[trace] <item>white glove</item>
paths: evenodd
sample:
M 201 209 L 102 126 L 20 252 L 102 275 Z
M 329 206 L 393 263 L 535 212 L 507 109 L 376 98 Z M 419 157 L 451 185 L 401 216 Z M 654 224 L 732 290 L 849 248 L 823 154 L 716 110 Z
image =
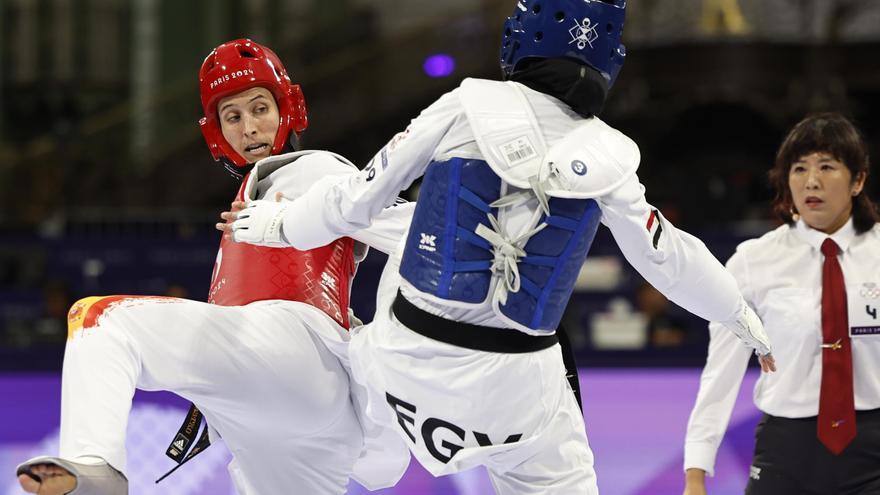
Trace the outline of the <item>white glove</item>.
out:
M 749 305 L 743 302 L 743 309 L 740 314 L 736 319 L 721 323 L 732 332 L 747 346 L 753 349 L 758 356 L 768 356 L 772 352 L 770 340 L 764 329 L 762 322 Z
M 255 245 L 271 247 L 289 247 L 289 243 L 283 238 L 282 231 L 283 216 L 290 203 L 289 201 L 279 201 L 258 200 L 249 202 L 245 208 L 238 212 L 237 218 L 231 225 L 233 241 L 244 242 Z

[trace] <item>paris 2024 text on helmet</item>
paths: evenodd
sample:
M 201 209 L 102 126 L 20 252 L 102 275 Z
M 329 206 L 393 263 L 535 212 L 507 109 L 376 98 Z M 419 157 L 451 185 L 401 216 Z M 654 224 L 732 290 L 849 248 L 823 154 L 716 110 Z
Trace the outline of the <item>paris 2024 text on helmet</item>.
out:
M 532 59 L 559 58 L 573 59 L 590 66 L 603 75 L 611 88 L 625 60 L 625 48 L 621 41 L 625 17 L 626 0 L 519 0 L 512 16 L 507 19 L 503 30 L 501 54 L 501 68 L 506 78 L 516 71 L 520 62 Z
M 279 127 L 270 152 L 275 156 L 287 145 L 291 132 L 302 133 L 307 127 L 307 113 L 304 98 L 299 85 L 293 84 L 278 56 L 269 48 L 248 39 L 238 39 L 220 45 L 207 56 L 202 65 L 199 74 L 200 92 L 204 115 L 199 122 L 201 130 L 214 159 L 221 162 L 234 176 L 241 178 L 250 168 L 248 161 L 233 149 L 223 136 L 217 111 L 217 104 L 222 99 L 255 87 L 263 87 L 269 90 L 275 98 L 279 112 Z

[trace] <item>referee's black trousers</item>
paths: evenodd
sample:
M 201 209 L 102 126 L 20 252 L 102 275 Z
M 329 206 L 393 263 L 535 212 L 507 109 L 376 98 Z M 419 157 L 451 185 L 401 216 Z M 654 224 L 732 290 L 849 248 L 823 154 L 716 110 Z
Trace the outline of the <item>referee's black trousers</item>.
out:
M 756 428 L 756 445 L 745 495 L 880 495 L 880 410 L 857 411 L 857 436 L 840 455 L 835 456 L 817 439 L 817 418 L 790 419 L 765 415 Z

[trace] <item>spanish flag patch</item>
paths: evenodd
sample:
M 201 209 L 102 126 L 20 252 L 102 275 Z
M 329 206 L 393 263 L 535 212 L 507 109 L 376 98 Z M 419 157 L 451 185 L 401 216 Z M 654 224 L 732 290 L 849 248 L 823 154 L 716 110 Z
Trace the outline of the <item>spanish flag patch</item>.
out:
M 68 340 L 72 339 L 78 331 L 95 327 L 99 318 L 116 304 L 126 300 L 132 301 L 151 300 L 162 300 L 173 301 L 177 299 L 161 296 L 144 296 L 122 295 L 116 295 L 114 296 L 94 296 L 81 299 L 74 304 L 69 311 L 67 319 L 68 323 Z

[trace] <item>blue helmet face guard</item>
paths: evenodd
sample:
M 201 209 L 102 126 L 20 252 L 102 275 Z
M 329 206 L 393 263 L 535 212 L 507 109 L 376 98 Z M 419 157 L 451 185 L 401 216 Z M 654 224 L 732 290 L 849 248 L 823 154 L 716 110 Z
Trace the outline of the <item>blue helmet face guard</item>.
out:
M 512 16 L 507 19 L 503 29 L 501 53 L 501 67 L 505 77 L 510 77 L 519 62 L 532 58 L 568 58 L 577 60 L 597 70 L 607 79 L 609 88 L 613 85 L 625 59 L 625 48 L 621 41 L 625 17 L 626 0 L 519 0 Z

